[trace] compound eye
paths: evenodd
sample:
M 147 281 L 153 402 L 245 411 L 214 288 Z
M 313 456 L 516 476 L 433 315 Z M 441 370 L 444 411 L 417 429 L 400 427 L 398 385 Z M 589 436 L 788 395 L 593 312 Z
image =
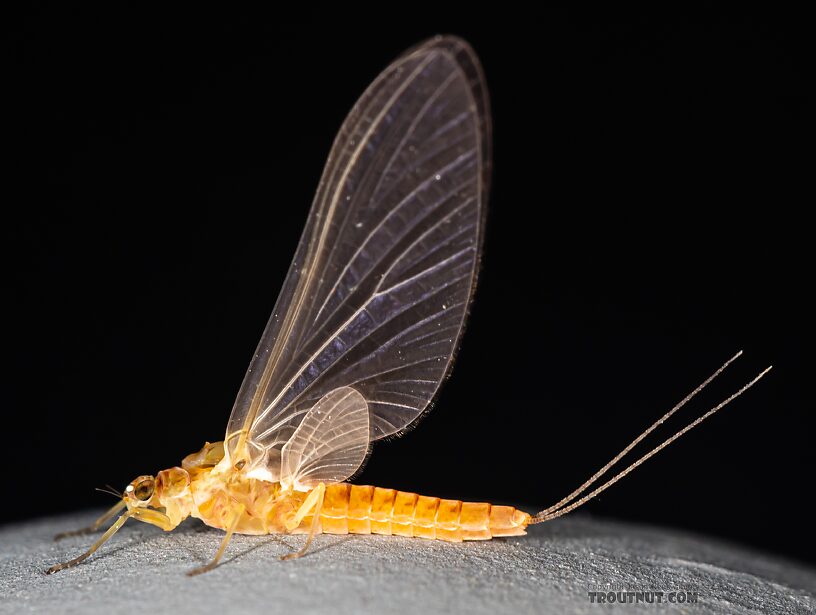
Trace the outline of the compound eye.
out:
M 147 501 L 152 497 L 154 490 L 155 482 L 151 477 L 140 481 L 133 487 L 133 494 L 135 498 L 143 502 Z

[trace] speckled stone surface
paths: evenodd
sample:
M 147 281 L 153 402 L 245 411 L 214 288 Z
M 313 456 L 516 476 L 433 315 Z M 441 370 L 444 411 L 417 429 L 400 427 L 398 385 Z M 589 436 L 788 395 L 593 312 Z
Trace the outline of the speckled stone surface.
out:
M 87 536 L 52 542 L 53 533 L 89 524 L 94 511 L 0 527 L 0 613 L 332 613 L 468 613 L 700 613 L 816 614 L 816 570 L 707 538 L 671 531 L 572 517 L 533 527 L 527 537 L 457 544 L 403 538 L 370 536 L 318 536 L 309 555 L 296 561 L 279 561 L 279 556 L 300 546 L 304 537 L 235 537 L 221 567 L 192 579 L 183 573 L 210 560 L 223 534 L 189 521 L 170 534 L 132 521 L 92 558 L 80 566 L 48 577 L 43 572 L 49 565 L 77 556 L 90 542 Z M 630 591 L 632 603 L 619 604 L 619 591 Z M 669 602 L 671 591 L 675 599 L 695 600 L 681 604 Z M 616 602 L 609 604 L 609 591 L 614 592 Z M 607 602 L 597 604 L 601 593 Z

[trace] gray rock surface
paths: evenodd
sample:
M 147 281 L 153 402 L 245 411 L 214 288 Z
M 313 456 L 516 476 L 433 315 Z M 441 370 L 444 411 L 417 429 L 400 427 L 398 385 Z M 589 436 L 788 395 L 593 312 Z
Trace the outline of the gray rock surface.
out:
M 132 520 L 92 558 L 78 567 L 48 577 L 43 572 L 51 564 L 74 557 L 89 544 L 89 537 L 72 537 L 55 544 L 52 534 L 88 524 L 95 515 L 90 512 L 0 527 L 0 613 L 314 613 L 420 613 L 560 613 L 816 613 L 816 571 L 735 546 L 684 533 L 574 517 L 533 527 L 527 537 L 458 544 L 380 536 L 318 536 L 308 556 L 284 563 L 277 558 L 302 544 L 303 536 L 235 537 L 220 568 L 192 579 L 183 573 L 210 560 L 223 534 L 189 521 L 170 534 Z M 588 592 L 618 590 L 664 592 L 663 603 L 593 604 Z M 696 603 L 669 604 L 669 592 L 681 591 Z

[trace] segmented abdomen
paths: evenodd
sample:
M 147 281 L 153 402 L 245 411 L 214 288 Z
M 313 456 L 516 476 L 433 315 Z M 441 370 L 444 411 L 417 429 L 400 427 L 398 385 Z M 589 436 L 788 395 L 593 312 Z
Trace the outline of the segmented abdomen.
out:
M 320 518 L 323 533 L 336 534 L 375 534 L 408 536 L 457 542 L 465 540 L 485 540 L 493 537 L 523 535 L 531 516 L 510 506 L 496 506 L 486 503 L 475 503 L 421 496 L 413 493 L 368 486 L 361 486 L 341 483 L 327 486 Z M 305 519 L 300 528 L 309 528 Z

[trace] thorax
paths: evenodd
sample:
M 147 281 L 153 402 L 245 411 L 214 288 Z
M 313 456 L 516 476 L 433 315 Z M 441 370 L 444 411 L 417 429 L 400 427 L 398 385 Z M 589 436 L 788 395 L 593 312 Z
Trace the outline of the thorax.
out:
M 247 477 L 241 472 L 215 467 L 191 472 L 190 490 L 194 506 L 191 515 L 200 519 L 209 526 L 226 530 L 232 524 L 236 514 L 240 515 L 234 531 L 244 534 L 263 534 L 283 532 L 286 519 L 297 511 L 307 494 L 298 492 L 282 492 L 279 484 Z

